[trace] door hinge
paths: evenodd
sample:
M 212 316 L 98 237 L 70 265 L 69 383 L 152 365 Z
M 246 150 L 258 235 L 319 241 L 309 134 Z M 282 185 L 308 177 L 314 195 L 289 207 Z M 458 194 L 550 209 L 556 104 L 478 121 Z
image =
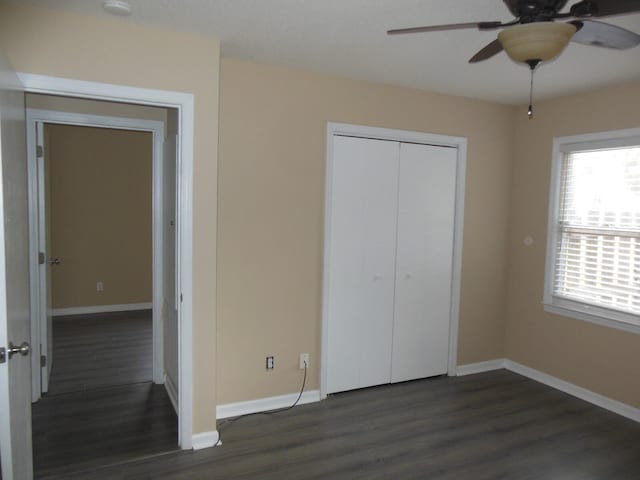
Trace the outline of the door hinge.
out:
M 0 364 L 2 364 L 6 362 L 6 348 L 4 347 L 0 347 Z
M 40 265 L 45 264 L 46 260 L 46 257 L 44 252 L 39 252 L 38 255 L 38 262 Z
M 46 360 L 46 356 L 45 355 L 41 355 L 40 358 L 40 365 L 41 367 L 45 367 L 47 364 Z
M 180 293 L 180 298 L 179 296 L 180 300 L 180 303 L 184 302 L 183 301 L 183 295 L 184 294 Z
M 39 145 L 37 145 L 36 150 L 36 154 L 37 158 L 42 158 L 44 155 L 44 151 L 43 146 Z

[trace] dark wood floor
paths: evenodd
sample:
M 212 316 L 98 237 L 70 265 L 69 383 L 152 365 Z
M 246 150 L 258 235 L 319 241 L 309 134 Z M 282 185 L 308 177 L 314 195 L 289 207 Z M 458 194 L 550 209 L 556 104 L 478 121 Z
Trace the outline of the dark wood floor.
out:
M 55 317 L 53 321 L 53 360 L 49 390 L 49 396 L 110 386 L 152 381 L 152 326 L 151 309 L 141 311 L 123 312 Z
M 62 479 L 70 472 L 75 472 L 164 452 L 177 450 L 177 419 L 163 386 L 149 382 L 55 396 L 49 399 L 44 399 L 33 407 L 33 433 L 34 467 L 37 478 L 45 478 L 54 474 L 63 474 Z
M 177 418 L 164 387 L 152 384 L 151 313 L 146 311 L 58 318 L 54 320 L 54 361 L 49 392 L 38 402 L 32 406 L 34 466 L 36 478 L 67 478 L 71 472 L 81 472 L 102 466 L 177 450 Z M 78 478 L 91 478 L 82 473 L 77 473 Z
M 123 479 L 200 480 L 259 479 L 263 480 L 302 479 L 413 479 L 482 480 L 486 479 L 605 480 L 640 480 L 640 425 L 634 422 L 510 372 L 501 371 L 456 378 L 438 378 L 333 395 L 321 403 L 300 406 L 278 415 L 246 417 L 233 424 L 221 425 L 223 446 L 193 452 L 181 452 L 148 460 L 88 472 L 64 478 L 107 480 Z

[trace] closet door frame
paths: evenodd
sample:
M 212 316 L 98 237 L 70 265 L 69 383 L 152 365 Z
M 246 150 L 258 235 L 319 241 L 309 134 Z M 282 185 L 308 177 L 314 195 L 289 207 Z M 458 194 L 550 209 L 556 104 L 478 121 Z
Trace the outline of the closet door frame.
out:
M 328 363 L 328 342 L 330 275 L 329 267 L 331 227 L 333 165 L 333 141 L 336 136 L 344 136 L 439 146 L 457 149 L 455 207 L 451 299 L 448 362 L 447 372 L 449 376 L 456 376 L 460 293 L 463 237 L 465 180 L 467 149 L 467 138 L 411 131 L 407 131 L 341 123 L 328 122 L 327 127 L 325 185 L 324 246 L 322 309 L 321 361 L 320 368 L 320 394 L 322 399 L 327 397 Z

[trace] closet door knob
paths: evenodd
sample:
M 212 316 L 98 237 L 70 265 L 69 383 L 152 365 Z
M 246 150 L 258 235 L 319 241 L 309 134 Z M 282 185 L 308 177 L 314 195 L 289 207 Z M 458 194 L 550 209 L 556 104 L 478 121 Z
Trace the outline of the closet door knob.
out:
M 374 282 L 378 281 L 382 279 L 382 276 L 379 274 L 374 274 L 373 276 L 373 280 Z
M 411 279 L 413 276 L 414 275 L 410 272 L 408 272 L 405 274 L 405 278 L 407 279 Z

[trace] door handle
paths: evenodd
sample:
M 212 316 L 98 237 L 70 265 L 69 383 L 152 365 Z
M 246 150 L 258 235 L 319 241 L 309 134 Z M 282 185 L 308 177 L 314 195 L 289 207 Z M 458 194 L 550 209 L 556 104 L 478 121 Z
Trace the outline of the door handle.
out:
M 51 258 L 48 260 L 49 264 L 54 265 L 59 265 L 61 263 L 59 258 Z
M 7 354 L 9 359 L 16 354 L 20 354 L 23 356 L 27 356 L 30 352 L 30 346 L 28 342 L 24 341 L 20 346 L 15 346 L 11 341 L 7 350 Z

